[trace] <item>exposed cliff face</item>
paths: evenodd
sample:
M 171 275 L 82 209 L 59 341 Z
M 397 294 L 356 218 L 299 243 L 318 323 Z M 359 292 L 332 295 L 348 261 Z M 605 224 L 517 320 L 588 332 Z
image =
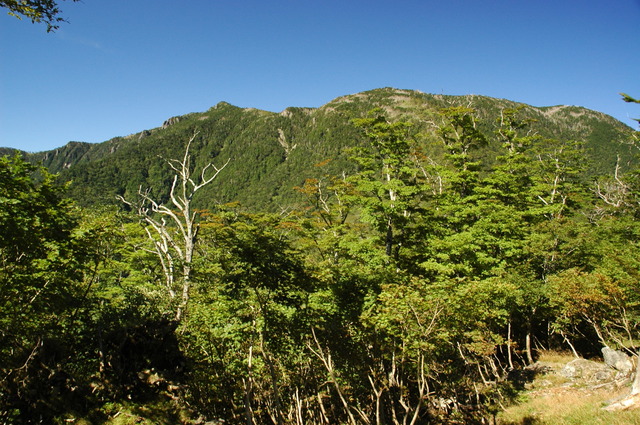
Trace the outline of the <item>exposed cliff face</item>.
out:
M 59 171 L 70 168 L 74 165 L 82 162 L 84 157 L 91 149 L 93 145 L 89 143 L 81 142 L 70 142 L 64 146 L 51 151 L 47 151 L 35 154 L 33 154 L 34 158 L 37 158 L 39 163 L 51 170 Z
M 172 117 L 164 121 L 162 125 L 162 129 L 165 129 L 173 125 L 182 120 L 182 117 L 178 116 L 174 116 L 176 117 Z

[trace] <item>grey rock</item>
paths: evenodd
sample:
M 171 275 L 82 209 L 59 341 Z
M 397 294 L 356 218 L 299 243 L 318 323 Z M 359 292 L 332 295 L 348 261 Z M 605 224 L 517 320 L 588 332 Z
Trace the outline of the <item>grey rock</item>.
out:
M 602 347 L 602 352 L 605 364 L 614 369 L 625 374 L 630 374 L 633 369 L 633 364 L 629 356 L 623 352 L 618 350 L 614 350 L 608 347 Z
M 174 116 L 176 117 L 172 117 L 164 121 L 162 128 L 165 129 L 172 125 L 173 125 L 182 120 L 182 117 L 180 116 Z
M 145 130 L 140 133 L 139 134 L 138 140 L 140 140 L 147 137 L 151 135 L 151 131 L 147 130 Z
M 570 379 L 581 379 L 586 382 L 602 382 L 614 379 L 614 373 L 610 368 L 603 364 L 584 359 L 577 359 L 568 363 L 560 372 L 561 375 Z

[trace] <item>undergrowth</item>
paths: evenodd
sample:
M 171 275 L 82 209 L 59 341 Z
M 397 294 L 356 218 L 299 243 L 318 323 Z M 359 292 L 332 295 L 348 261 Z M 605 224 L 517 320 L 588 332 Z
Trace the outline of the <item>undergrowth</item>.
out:
M 540 374 L 529 384 L 527 390 L 517 403 L 507 408 L 499 414 L 497 424 L 502 425 L 629 425 L 640 424 L 640 409 L 612 412 L 602 410 L 605 406 L 629 393 L 629 386 L 623 386 L 614 390 L 610 387 L 594 388 L 574 382 L 555 373 L 551 372 L 547 374 Z M 553 367 L 555 371 L 559 371 L 567 363 L 575 359 L 572 355 L 554 352 L 543 353 L 539 360 L 541 364 Z

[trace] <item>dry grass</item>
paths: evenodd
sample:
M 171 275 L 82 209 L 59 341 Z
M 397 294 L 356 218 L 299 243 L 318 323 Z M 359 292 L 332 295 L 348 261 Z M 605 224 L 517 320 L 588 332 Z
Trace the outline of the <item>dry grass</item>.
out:
M 528 400 L 509 408 L 498 416 L 498 423 L 504 425 L 583 425 L 625 425 L 640 424 L 640 410 L 634 410 L 619 412 L 609 412 L 602 409 L 613 399 L 626 393 L 628 389 L 618 390 L 616 394 L 605 390 L 600 390 L 589 392 L 583 389 L 567 389 L 546 394 L 533 396 Z
M 609 412 L 602 408 L 613 401 L 626 395 L 630 390 L 628 386 L 617 389 L 613 386 L 594 388 L 579 382 L 574 382 L 555 373 L 550 373 L 537 376 L 518 404 L 509 407 L 498 415 L 498 424 L 503 425 L 627 425 L 640 424 L 640 409 L 617 412 Z M 542 355 L 539 362 L 558 371 L 574 358 L 571 354 L 549 352 Z
M 575 358 L 570 352 L 566 351 L 541 351 L 539 354 L 538 362 L 545 364 L 551 364 L 563 366 L 569 362 L 575 359 Z

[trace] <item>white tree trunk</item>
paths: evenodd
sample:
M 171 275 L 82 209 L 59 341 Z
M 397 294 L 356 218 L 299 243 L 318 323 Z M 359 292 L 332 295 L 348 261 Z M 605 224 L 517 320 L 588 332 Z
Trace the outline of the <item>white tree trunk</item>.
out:
M 162 266 L 167 289 L 170 299 L 175 299 L 180 293 L 175 312 L 175 321 L 181 321 L 184 317 L 190 297 L 192 264 L 194 249 L 198 231 L 197 216 L 192 211 L 191 204 L 193 197 L 198 190 L 212 182 L 227 164 L 229 160 L 220 168 L 212 164 L 208 164 L 201 170 L 199 178 L 192 178 L 191 166 L 190 145 L 197 136 L 196 132 L 188 142 L 182 160 L 174 159 L 166 160 L 169 166 L 176 172 L 170 192 L 171 205 L 167 206 L 159 203 L 153 199 L 149 189 L 143 191 L 141 187 L 138 192 L 140 202 L 137 207 L 138 213 L 148 225 L 145 229 L 149 238 L 153 241 L 154 249 L 148 251 L 157 255 Z M 174 276 L 175 270 L 174 265 L 177 259 L 182 265 L 182 272 L 178 279 Z M 132 202 L 127 201 L 122 197 L 118 197 L 123 202 L 133 208 Z

